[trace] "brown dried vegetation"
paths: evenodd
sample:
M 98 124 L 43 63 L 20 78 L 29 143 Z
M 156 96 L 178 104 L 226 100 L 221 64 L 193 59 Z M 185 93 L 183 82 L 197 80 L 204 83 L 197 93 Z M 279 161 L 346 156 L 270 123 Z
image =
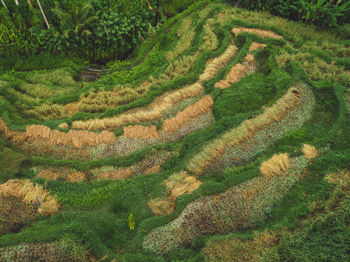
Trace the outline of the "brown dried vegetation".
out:
M 274 176 L 277 175 L 281 175 L 285 174 L 285 172 L 289 167 L 289 155 L 286 153 L 280 153 L 282 154 L 275 155 L 271 158 L 263 162 L 260 167 L 260 170 L 263 176 L 268 177 Z
M 50 215 L 58 212 L 59 205 L 57 200 L 49 194 L 49 192 L 43 189 L 43 187 L 37 184 L 35 186 L 28 180 L 19 180 L 9 180 L 4 184 L 0 185 L 0 196 L 22 198 L 26 204 L 33 204 L 38 205 L 38 213 L 42 215 Z
M 159 173 L 161 170 L 160 164 L 159 166 L 158 164 L 153 166 L 149 168 L 147 168 L 144 172 L 144 174 L 152 174 Z
M 229 45 L 228 47 L 222 55 L 207 62 L 206 68 L 205 68 L 204 72 L 200 75 L 199 80 L 200 82 L 206 80 L 207 80 L 215 76 L 219 71 L 226 63 L 230 61 L 230 60 L 237 52 L 238 48 L 234 45 Z
M 249 47 L 249 52 L 250 52 L 263 48 L 267 46 L 266 44 L 255 42 L 254 41 L 250 44 L 252 45 Z
M 241 125 L 236 128 L 232 129 L 222 136 L 222 137 L 215 140 L 203 148 L 202 152 L 193 157 L 187 166 L 187 170 L 196 174 L 200 174 L 214 161 L 221 157 L 225 152 L 225 148 L 229 148 L 235 145 L 243 142 L 253 137 L 256 132 L 263 129 L 268 125 L 274 122 L 282 119 L 284 115 L 298 103 L 300 96 L 299 89 L 294 87 L 289 89 L 287 93 L 272 106 L 268 108 L 265 108 L 262 114 L 252 119 L 245 120 Z
M 60 176 L 60 174 L 59 173 L 55 173 L 50 170 L 46 169 L 44 170 L 43 170 L 34 177 L 39 178 L 41 178 L 51 180 L 57 180 Z
M 176 117 L 165 120 L 163 124 L 162 129 L 167 132 L 171 132 L 176 130 L 181 127 L 186 123 L 190 121 L 196 117 L 208 111 L 212 108 L 213 104 L 213 100 L 211 96 L 210 95 L 206 95 L 199 101 L 194 104 L 189 106 L 182 111 L 177 114 Z
M 25 221 L 29 221 L 36 218 L 37 214 L 37 206 L 33 205 L 29 205 L 20 199 L 12 196 L 6 197 L 0 195 L 0 236 L 7 233 L 12 231 L 18 229 L 18 226 L 24 225 Z M 1 254 L 1 250 L 0 253 Z
M 85 173 L 79 172 L 73 172 L 75 173 L 68 174 L 66 178 L 66 181 L 71 182 L 81 182 L 85 180 L 86 180 L 86 176 Z
M 232 67 L 225 80 L 221 80 L 213 85 L 216 87 L 221 89 L 225 89 L 229 87 L 230 87 L 230 85 L 235 83 L 243 77 L 249 73 L 255 71 L 255 62 L 254 55 L 250 54 L 246 54 L 248 55 L 244 58 L 245 62 L 236 64 Z
M 57 130 L 52 130 L 48 127 L 43 125 L 31 125 L 26 127 L 26 132 L 13 131 L 9 129 L 4 121 L 0 117 L 0 134 L 2 134 L 5 139 L 10 140 L 19 145 L 26 141 L 36 142 L 37 139 L 41 139 L 45 142 L 50 145 L 72 145 L 77 148 L 80 149 L 87 145 L 88 146 L 96 146 L 102 144 L 111 144 L 115 142 L 116 138 L 114 134 L 108 131 L 102 131 L 100 134 L 92 132 L 86 131 L 81 131 L 71 130 L 67 133 L 61 132 Z
M 238 27 L 232 30 L 235 35 L 237 35 L 244 32 L 255 34 L 256 34 L 264 38 L 270 38 L 283 39 L 283 37 L 279 35 L 272 31 L 268 30 L 263 30 L 254 28 L 250 28 Z
M 125 113 L 115 117 L 99 119 L 93 119 L 85 121 L 74 121 L 71 126 L 75 129 L 104 130 L 102 129 L 116 129 L 127 123 L 138 123 L 146 121 L 152 121 L 160 119 L 163 117 L 162 113 L 167 109 L 173 105 L 184 99 L 195 96 L 199 95 L 203 91 L 203 87 L 200 84 L 197 83 L 164 95 L 158 98 L 146 108 L 141 108 L 135 112 L 131 113 Z
M 96 176 L 97 180 L 105 179 L 114 180 L 124 179 L 128 178 L 133 175 L 133 174 L 132 170 L 128 168 L 123 168 L 125 169 L 121 169 L 114 171 L 102 173 Z
M 263 261 L 264 251 L 278 243 L 278 238 L 271 232 L 266 231 L 257 234 L 254 239 L 248 240 L 241 240 L 235 237 L 227 238 L 215 241 L 208 241 L 205 248 L 202 251 L 205 257 L 205 261 L 221 261 L 244 262 L 254 262 Z
M 58 127 L 62 129 L 68 129 L 69 127 L 70 126 L 66 123 L 61 123 Z
M 52 144 L 72 145 L 77 148 L 81 148 L 87 145 L 90 146 L 96 146 L 102 144 L 111 144 L 115 142 L 116 138 L 114 134 L 108 131 L 103 131 L 99 134 L 87 131 L 79 131 L 71 130 L 67 133 L 62 132 L 55 130 L 51 130 L 49 127 L 41 125 L 30 125 L 32 126 L 27 126 L 26 131 L 26 135 L 33 138 L 37 139 L 39 138 L 48 140 Z
M 124 136 L 130 138 L 140 138 L 149 139 L 154 138 L 159 139 L 159 135 L 156 126 L 152 126 L 134 125 L 124 126 Z
M 77 112 L 79 111 L 79 102 L 74 102 L 72 103 L 66 104 L 65 106 L 65 110 L 67 114 L 72 115 Z
M 311 160 L 317 157 L 319 154 L 318 150 L 313 146 L 312 145 L 304 144 L 302 148 L 302 151 L 305 157 L 309 160 Z
M 201 186 L 201 182 L 194 177 L 190 176 L 185 172 L 179 172 L 181 173 L 176 173 L 172 175 L 166 180 L 164 182 L 167 188 L 168 198 L 166 199 L 153 199 L 149 201 L 148 205 L 154 214 L 159 215 L 164 215 L 172 213 L 175 209 L 176 203 L 176 198 L 184 194 L 190 194 Z

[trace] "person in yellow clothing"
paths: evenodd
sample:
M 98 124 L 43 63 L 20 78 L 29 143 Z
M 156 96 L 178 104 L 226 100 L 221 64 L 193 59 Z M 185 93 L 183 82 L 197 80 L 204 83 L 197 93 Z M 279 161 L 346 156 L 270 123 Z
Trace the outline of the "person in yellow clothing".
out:
M 132 213 L 131 212 L 128 218 L 128 221 L 130 229 L 130 230 L 134 230 L 135 224 L 134 217 Z

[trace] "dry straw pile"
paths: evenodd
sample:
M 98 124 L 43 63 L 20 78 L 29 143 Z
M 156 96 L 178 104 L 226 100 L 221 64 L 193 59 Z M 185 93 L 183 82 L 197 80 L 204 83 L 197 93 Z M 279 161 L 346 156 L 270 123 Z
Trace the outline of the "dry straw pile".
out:
M 309 160 L 311 160 L 317 157 L 319 154 L 318 150 L 313 146 L 312 145 L 304 144 L 302 148 L 302 151 L 305 157 Z
M 7 140 L 11 140 L 15 142 L 15 143 L 22 144 L 26 139 L 27 138 L 25 133 L 21 132 L 14 131 L 10 130 L 6 124 L 0 116 L 0 134 Z
M 114 107 L 120 105 L 126 104 L 137 99 L 138 98 L 147 93 L 149 86 L 145 86 L 143 85 L 135 87 L 130 87 L 128 85 L 124 86 L 118 86 L 112 91 L 108 91 L 100 90 L 96 92 L 91 92 L 86 95 L 82 95 L 79 102 L 79 111 L 88 112 L 99 112 L 103 111 L 109 107 Z
M 0 195 L 7 197 L 13 196 L 17 198 L 22 198 L 26 204 L 38 205 L 38 213 L 45 216 L 53 214 L 58 212 L 59 206 L 58 202 L 48 191 L 44 190 L 42 186 L 37 184 L 35 186 L 28 180 L 20 180 L 14 179 L 16 180 L 9 180 L 4 184 L 0 185 Z
M 200 75 L 199 80 L 200 82 L 206 80 L 207 80 L 215 76 L 224 65 L 231 60 L 232 57 L 237 53 L 238 49 L 235 45 L 229 45 L 225 52 L 218 57 L 210 61 L 208 61 L 205 69 L 203 73 Z
M 268 30 L 264 30 L 252 28 L 237 27 L 232 30 L 235 35 L 237 35 L 244 32 L 255 34 L 256 34 L 264 38 L 270 38 L 283 39 L 283 37 L 279 35 L 272 31 Z
M 128 178 L 134 174 L 130 168 L 122 168 L 124 169 L 120 169 L 113 171 L 102 173 L 98 175 L 97 176 L 97 180 L 106 179 L 111 180 L 115 180 L 124 179 Z
M 275 104 L 268 108 L 265 108 L 263 113 L 255 118 L 246 120 L 238 127 L 232 129 L 222 136 L 205 146 L 202 151 L 193 157 L 187 166 L 187 170 L 195 174 L 199 175 L 214 162 L 218 160 L 223 155 L 227 149 L 231 148 L 235 145 L 242 143 L 253 137 L 256 133 L 272 123 L 280 120 L 299 102 L 300 94 L 297 88 L 290 88 L 284 96 L 278 100 Z
M 302 178 L 304 170 L 308 163 L 307 159 L 303 156 L 291 159 L 290 167 L 283 172 L 283 175 L 276 175 L 268 176 L 262 175 L 230 188 L 223 192 L 215 195 L 205 196 L 190 202 L 174 220 L 164 226 L 159 227 L 150 232 L 144 239 L 142 246 L 146 249 L 159 254 L 166 254 L 174 252 L 179 248 L 185 245 L 190 244 L 193 239 L 207 235 L 218 234 L 235 231 L 250 229 L 257 227 L 259 224 L 272 209 L 277 201 L 279 201 L 298 180 Z
M 283 175 L 290 165 L 289 160 L 289 156 L 286 152 L 281 154 L 275 155 L 271 158 L 263 162 L 260 167 L 260 171 L 265 177 L 269 177 L 277 175 Z
M 75 147 L 80 149 L 86 145 L 91 146 L 96 146 L 102 144 L 111 144 L 115 142 L 116 138 L 114 134 L 108 131 L 103 131 L 99 134 L 87 131 L 79 131 L 71 130 L 67 133 L 61 132 L 57 130 L 51 130 L 49 127 L 41 125 L 30 125 L 32 126 L 27 126 L 26 131 L 26 136 L 37 139 L 44 139 L 48 141 L 52 144 L 72 145 Z
M 235 83 L 243 77 L 249 73 L 255 71 L 255 62 L 254 55 L 250 54 L 247 54 L 245 58 L 244 57 L 245 62 L 237 64 L 232 67 L 225 80 L 221 80 L 213 85 L 216 87 L 221 89 L 225 89 L 229 87 L 230 87 L 230 85 Z
M 131 138 L 137 138 L 150 139 L 154 138 L 156 139 L 160 139 L 159 134 L 155 125 L 151 126 L 135 125 L 124 126 L 124 131 L 123 135 L 126 137 Z
M 102 129 L 116 129 L 127 123 L 138 123 L 146 121 L 152 121 L 160 119 L 163 117 L 162 113 L 173 105 L 179 102 L 184 99 L 195 96 L 197 96 L 203 91 L 203 87 L 200 84 L 197 83 L 164 95 L 158 98 L 151 104 L 146 108 L 140 108 L 137 112 L 131 113 L 125 113 L 115 117 L 109 118 L 97 119 L 93 119 L 85 121 L 74 121 L 71 126 L 75 129 L 104 130 Z
M 71 173 L 66 176 L 66 181 L 71 182 L 81 182 L 85 180 L 86 180 L 86 176 L 85 173 L 81 172 L 73 172 L 75 173 Z
M 51 180 L 58 180 L 56 179 L 60 178 L 60 174 L 55 172 L 51 172 L 53 171 L 46 169 L 44 170 L 43 170 L 34 177 L 39 178 L 41 178 Z
M 213 104 L 213 100 L 211 96 L 210 95 L 206 95 L 200 100 L 194 104 L 189 106 L 182 111 L 179 112 L 176 116 L 176 117 L 165 120 L 163 124 L 162 129 L 167 132 L 171 132 L 176 130 L 181 127 L 186 123 L 192 120 L 196 117 L 208 111 L 212 108 Z
M 263 48 L 267 46 L 266 44 L 255 42 L 254 41 L 250 44 L 252 45 L 249 47 L 249 52 L 250 52 Z
M 176 203 L 176 198 L 184 194 L 190 194 L 201 186 L 201 182 L 194 177 L 190 176 L 185 172 L 179 172 L 181 173 L 176 173 L 172 175 L 166 180 L 164 182 L 167 188 L 168 198 L 164 200 L 158 199 L 153 199 L 147 204 L 154 214 L 159 215 L 164 215 L 172 213 L 175 209 Z
M 86 180 L 86 175 L 85 173 L 76 171 L 77 172 L 71 172 L 67 174 L 65 173 L 67 172 L 57 172 L 59 171 L 53 172 L 52 170 L 48 169 L 44 169 L 35 176 L 37 178 L 41 178 L 49 180 L 63 180 L 71 182 L 81 182 Z

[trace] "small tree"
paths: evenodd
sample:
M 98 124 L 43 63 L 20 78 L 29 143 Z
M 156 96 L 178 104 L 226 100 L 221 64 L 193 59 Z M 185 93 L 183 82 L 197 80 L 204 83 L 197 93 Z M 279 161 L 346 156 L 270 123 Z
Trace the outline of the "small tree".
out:
M 84 35 L 90 35 L 91 31 L 85 28 L 86 26 L 98 18 L 97 16 L 92 16 L 88 17 L 90 11 L 92 7 L 90 4 L 86 4 L 81 7 L 76 6 L 71 7 L 73 8 L 69 11 L 70 12 L 59 9 L 56 5 L 56 8 L 52 9 L 53 13 L 54 13 L 60 18 L 61 22 L 66 28 L 63 32 L 64 36 L 68 38 L 70 33 L 72 33 L 81 37 Z

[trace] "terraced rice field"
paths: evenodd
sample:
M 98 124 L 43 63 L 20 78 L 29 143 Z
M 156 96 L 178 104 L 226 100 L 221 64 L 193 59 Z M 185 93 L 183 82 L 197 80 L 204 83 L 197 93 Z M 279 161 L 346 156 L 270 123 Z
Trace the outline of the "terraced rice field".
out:
M 342 174 L 342 185 L 349 183 L 350 147 L 349 91 L 350 85 L 350 42 L 331 32 L 319 32 L 313 28 L 262 13 L 256 13 L 216 3 L 204 6 L 197 4 L 165 23 L 151 45 L 144 61 L 129 70 L 113 71 L 91 83 L 75 81 L 76 72 L 69 68 L 27 72 L 8 72 L 0 75 L 0 183 L 0 261 L 264 261 L 272 261 L 272 254 L 287 262 L 275 247 L 279 238 L 278 232 L 291 230 L 312 211 L 317 210 L 312 204 L 325 202 L 334 183 L 339 180 L 335 173 Z

